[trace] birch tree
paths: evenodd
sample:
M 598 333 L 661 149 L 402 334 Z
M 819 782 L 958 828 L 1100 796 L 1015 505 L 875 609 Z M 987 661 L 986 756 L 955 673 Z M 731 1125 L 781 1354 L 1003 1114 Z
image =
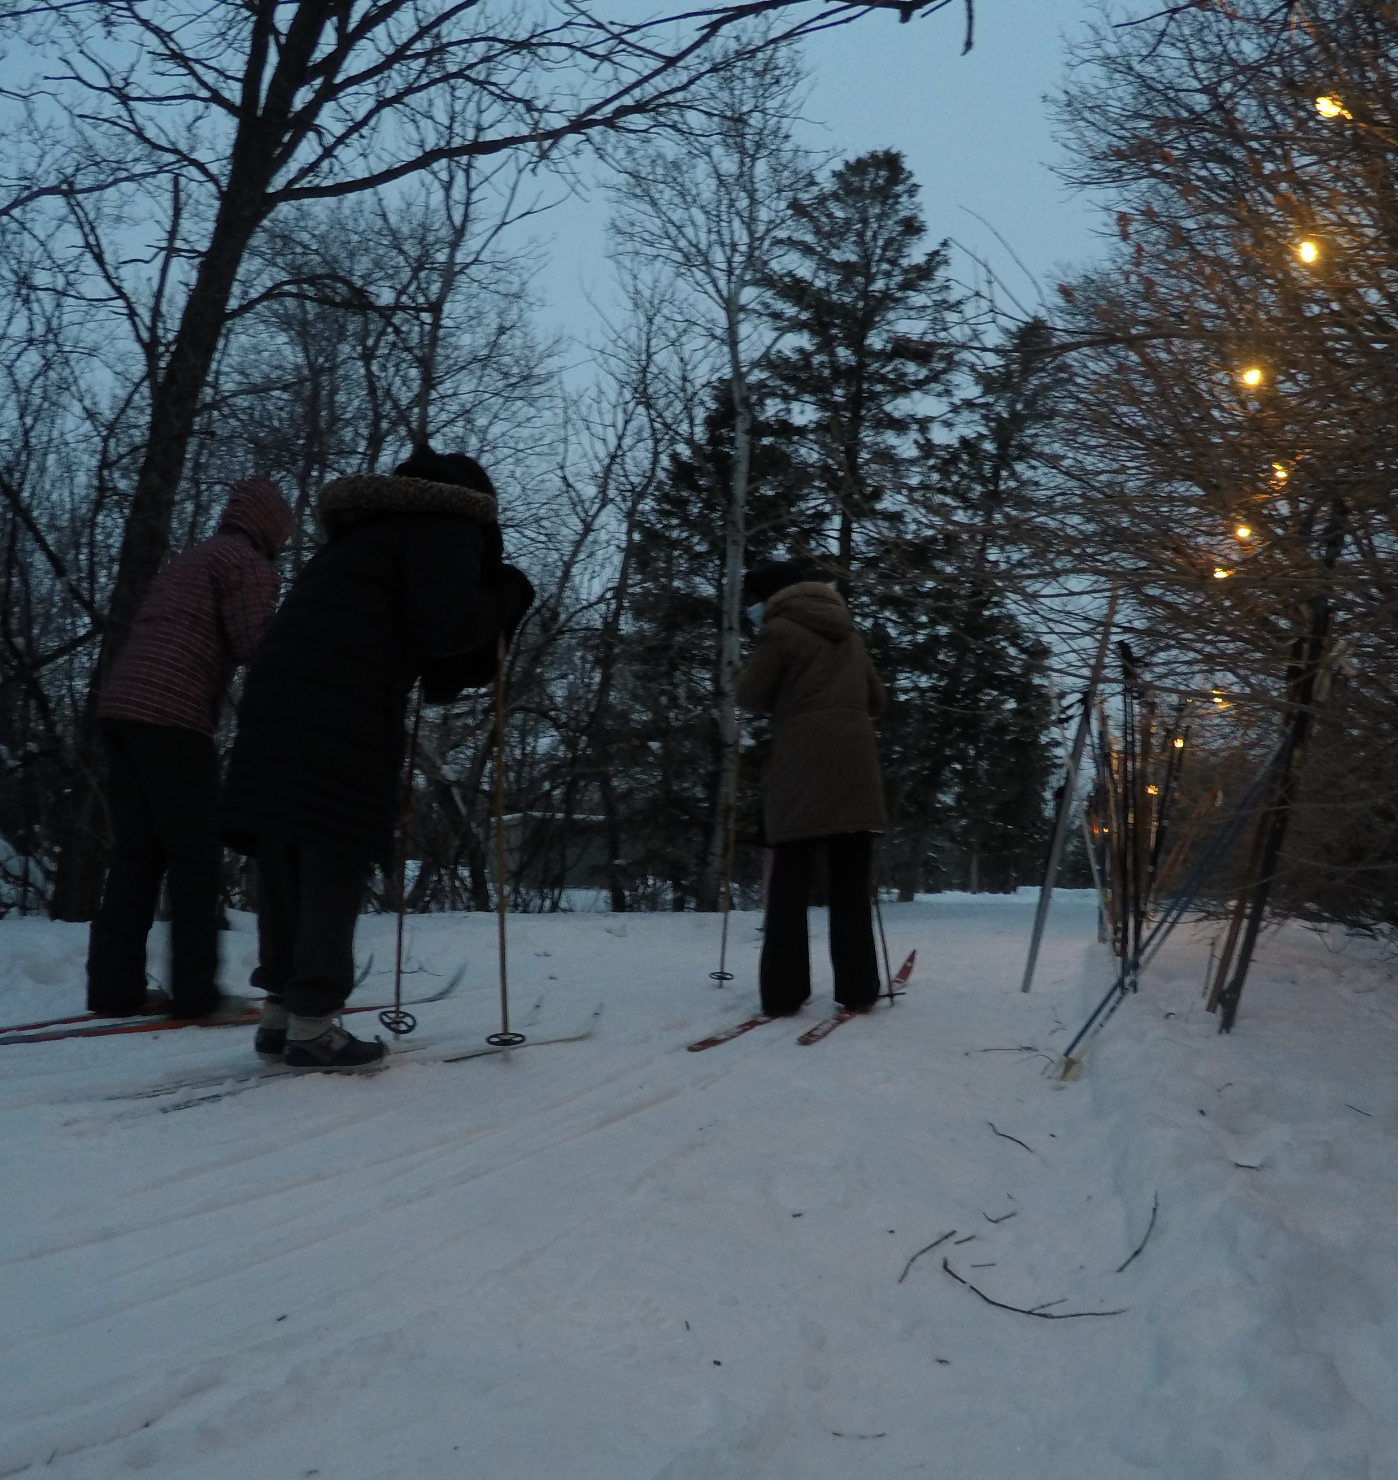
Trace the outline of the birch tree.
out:
M 719 71 L 692 98 L 692 125 L 679 144 L 614 151 L 610 160 L 618 172 L 614 234 L 621 257 L 671 283 L 671 314 L 690 321 L 691 335 L 711 380 L 725 380 L 734 418 L 732 448 L 722 500 L 724 511 L 723 571 L 715 672 L 715 709 L 720 745 L 709 838 L 699 892 L 702 907 L 717 908 L 726 853 L 726 832 L 735 798 L 740 726 L 735 695 L 741 660 L 741 594 L 747 547 L 747 516 L 753 445 L 753 383 L 768 363 L 778 338 L 767 311 L 770 278 L 778 259 L 791 202 L 810 178 L 814 158 L 794 141 L 792 130 L 802 85 L 800 67 L 790 54 L 763 49 L 744 65 Z M 689 456 L 718 476 L 694 427 L 678 428 Z M 685 371 L 693 383 L 705 378 L 690 365 Z

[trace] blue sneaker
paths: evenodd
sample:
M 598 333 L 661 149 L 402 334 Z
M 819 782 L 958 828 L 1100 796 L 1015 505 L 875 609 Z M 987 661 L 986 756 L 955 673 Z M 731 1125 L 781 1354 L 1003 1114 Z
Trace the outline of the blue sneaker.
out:
M 289 1068 L 309 1070 L 354 1072 L 372 1068 L 382 1063 L 388 1054 L 387 1046 L 377 1037 L 371 1042 L 357 1039 L 341 1027 L 334 1025 L 313 1039 L 286 1039 L 281 1061 Z

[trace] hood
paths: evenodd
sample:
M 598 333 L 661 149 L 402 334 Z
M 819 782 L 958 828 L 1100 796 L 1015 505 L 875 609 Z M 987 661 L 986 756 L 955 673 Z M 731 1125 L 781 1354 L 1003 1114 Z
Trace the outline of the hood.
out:
M 835 590 L 819 582 L 801 582 L 782 589 L 766 602 L 763 609 L 763 624 L 778 618 L 789 619 L 831 642 L 841 642 L 853 634 L 854 626 L 843 597 Z
M 251 541 L 258 550 L 270 559 L 275 557 L 286 543 L 294 527 L 294 517 L 277 484 L 267 479 L 254 477 L 241 480 L 232 486 L 228 500 L 217 527 L 218 533 L 240 533 Z
M 475 489 L 429 479 L 395 474 L 360 474 L 334 480 L 324 486 L 317 499 L 316 515 L 326 533 L 334 533 L 339 515 L 371 513 L 417 513 L 461 515 L 481 524 L 495 524 L 498 513 L 496 500 L 487 493 Z

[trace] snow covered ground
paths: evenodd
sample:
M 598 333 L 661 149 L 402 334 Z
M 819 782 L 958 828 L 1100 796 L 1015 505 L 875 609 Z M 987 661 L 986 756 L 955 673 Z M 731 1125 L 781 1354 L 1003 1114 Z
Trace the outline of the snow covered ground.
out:
M 145 1099 L 118 1098 L 177 1078 L 239 1071 L 252 1058 L 245 1028 L 0 1048 L 0 1475 L 169 1480 L 408 1480 L 872 1480 L 915 1475 L 958 1480 L 1263 1480 L 1396 1480 L 1398 1461 L 1398 979 L 1372 944 L 1290 928 L 1264 939 L 1235 1034 L 1221 1038 L 1199 1000 L 1208 940 L 1180 930 L 1092 1050 L 1083 1079 L 1059 1086 L 1040 1073 L 1111 979 L 1087 896 L 1060 896 L 1033 995 L 1017 991 L 1033 897 L 951 897 L 884 909 L 894 964 L 916 946 L 920 963 L 908 996 L 807 1049 L 794 1041 L 829 999 L 820 914 L 812 912 L 819 997 L 803 1015 L 698 1055 L 683 1046 L 754 1008 L 758 917 L 734 917 L 732 986 L 714 988 L 719 920 L 695 915 L 512 917 L 513 1007 L 536 1037 L 580 1028 L 604 1005 L 591 1038 L 457 1064 L 439 1062 L 497 1027 L 492 918 L 432 917 L 410 921 L 411 988 L 468 967 L 454 997 L 422 1011 L 416 1049 L 377 1077 L 285 1077 L 215 1100 L 209 1087 Z M 81 1010 L 82 927 L 0 921 L 0 1021 Z M 393 921 L 365 919 L 358 948 L 378 963 L 362 993 L 384 993 Z M 226 980 L 245 980 L 254 940 L 245 917 L 226 945 Z

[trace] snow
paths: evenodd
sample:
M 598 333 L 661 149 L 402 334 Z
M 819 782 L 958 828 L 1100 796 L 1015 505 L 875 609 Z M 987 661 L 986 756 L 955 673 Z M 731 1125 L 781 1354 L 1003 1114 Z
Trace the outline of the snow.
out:
M 891 956 L 920 952 L 909 995 L 806 1049 L 793 1040 L 829 1003 L 821 915 L 812 912 L 817 997 L 802 1016 L 695 1055 L 683 1046 L 754 1010 L 758 916 L 733 917 L 730 987 L 714 987 L 719 919 L 695 915 L 511 917 L 512 1005 L 534 1036 L 578 1030 L 604 1005 L 589 1039 L 447 1065 L 498 1025 L 493 918 L 442 915 L 409 921 L 410 990 L 468 968 L 453 998 L 421 1009 L 415 1051 L 370 1078 L 282 1077 L 213 1101 L 208 1087 L 147 1099 L 115 1098 L 186 1075 L 233 1074 L 252 1063 L 248 1029 L 197 1030 L 4 1048 L 0 1084 L 0 1475 L 208 1480 L 489 1476 L 489 1480 L 951 1480 L 1253 1480 L 1394 1480 L 1398 1475 L 1398 979 L 1373 943 L 1288 927 L 1264 937 L 1235 1032 L 1222 1038 L 1199 1000 L 1210 934 L 1180 929 L 1090 1051 L 1083 1079 L 1059 1085 L 1042 1072 L 1112 979 L 1088 894 L 1056 899 L 1033 994 L 1017 990 L 1034 898 L 942 895 L 884 908 Z M 0 1018 L 9 1023 L 81 1009 L 84 928 L 11 918 L 0 923 Z M 358 951 L 376 960 L 363 994 L 384 994 L 393 920 L 363 920 Z M 245 980 L 254 947 L 251 921 L 240 916 L 224 950 L 226 982 Z

